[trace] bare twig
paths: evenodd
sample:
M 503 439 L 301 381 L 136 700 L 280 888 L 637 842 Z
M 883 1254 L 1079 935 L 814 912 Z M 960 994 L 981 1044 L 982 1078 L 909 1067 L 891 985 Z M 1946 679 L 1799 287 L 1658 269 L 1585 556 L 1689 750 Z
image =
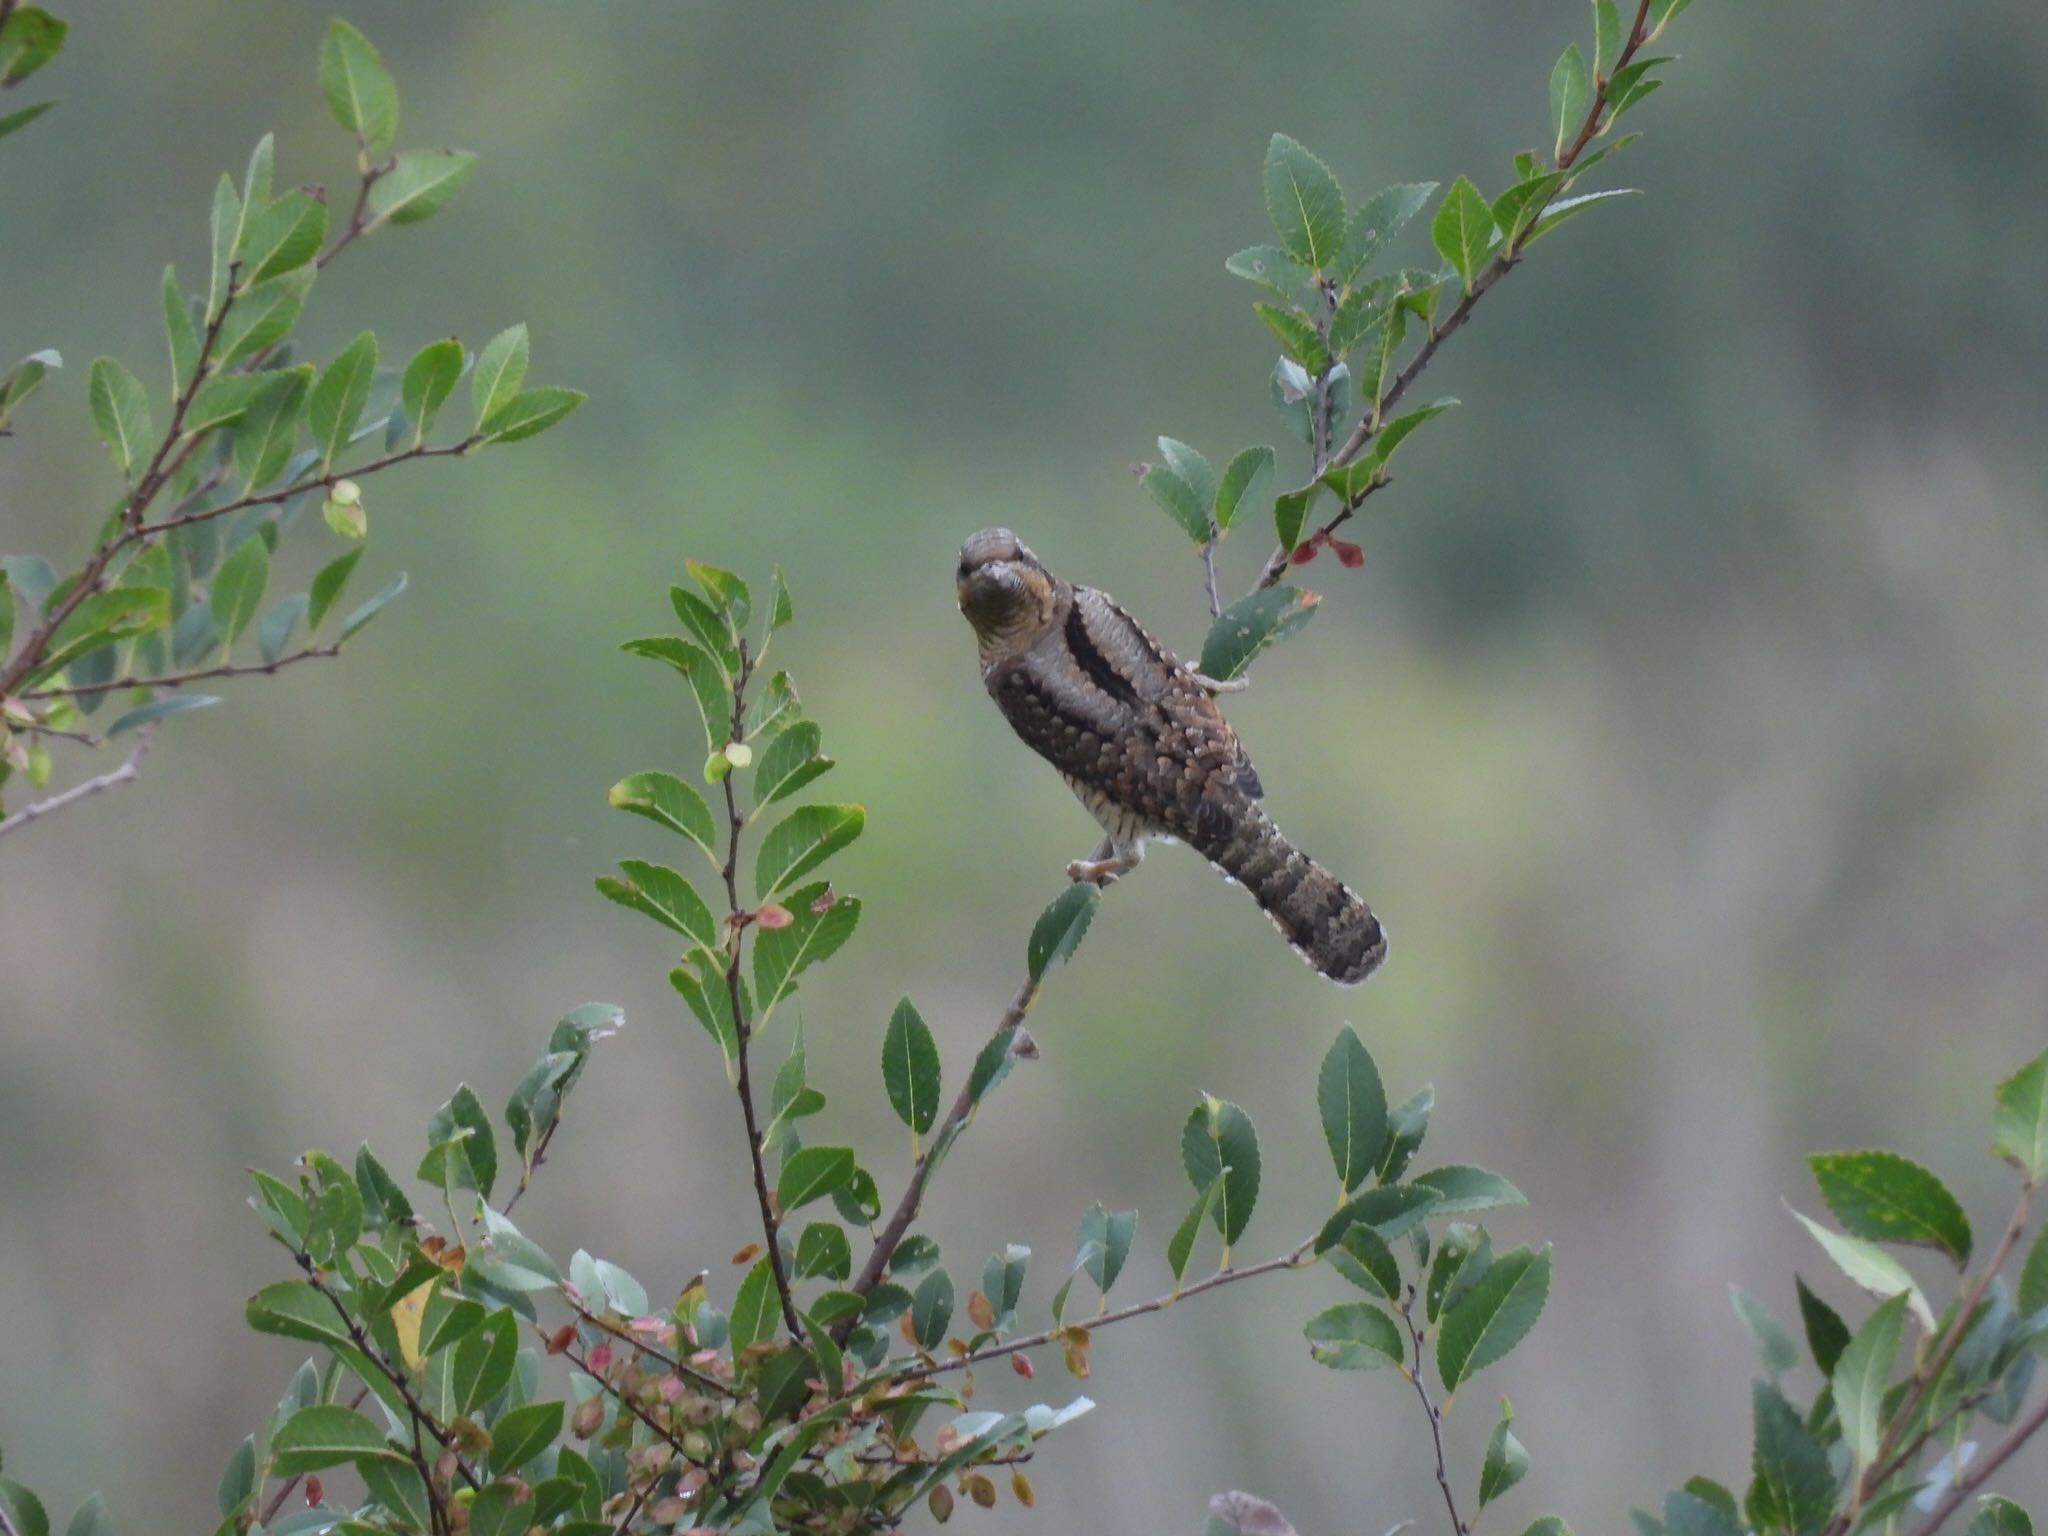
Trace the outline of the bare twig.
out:
M 1967 1500 L 1983 1484 L 2033 1436 L 2048 1423 L 2048 1398 L 2044 1398 L 1997 1446 L 1970 1466 L 1966 1474 L 1959 1475 L 1915 1530 L 1912 1536 L 1935 1536 L 1942 1526 Z
M 1469 1527 L 1459 1512 L 1449 1476 L 1442 1433 L 1442 1410 L 1429 1394 L 1425 1380 L 1423 1352 L 1424 1330 L 1416 1325 L 1413 1315 L 1417 1287 L 1409 1285 L 1398 1311 L 1412 1342 L 1412 1367 L 1404 1371 L 1414 1386 L 1430 1426 L 1435 1458 L 1435 1474 L 1456 1536 L 1469 1536 Z
M 1241 1269 L 1227 1268 L 1166 1294 L 1096 1315 L 1081 1322 L 989 1345 L 952 1359 L 921 1365 L 896 1373 L 895 1381 L 914 1381 L 970 1367 L 983 1361 L 1019 1353 L 1060 1340 L 1073 1326 L 1092 1331 L 1130 1319 L 1162 1311 L 1180 1301 L 1254 1277 L 1303 1267 L 1314 1244 L 1313 1236 L 1282 1255 Z
M 322 269 L 351 244 L 367 232 L 370 226 L 365 217 L 369 195 L 375 183 L 394 168 L 396 163 L 395 158 L 367 168 L 362 174 L 348 222 L 343 232 L 327 249 L 317 256 L 313 264 L 316 270 Z
M 130 782 L 139 777 L 140 765 L 150 747 L 155 727 L 153 722 L 142 726 L 127 757 L 118 767 L 41 801 L 34 802 L 0 821 L 0 836 L 19 830 L 34 821 L 105 790 Z

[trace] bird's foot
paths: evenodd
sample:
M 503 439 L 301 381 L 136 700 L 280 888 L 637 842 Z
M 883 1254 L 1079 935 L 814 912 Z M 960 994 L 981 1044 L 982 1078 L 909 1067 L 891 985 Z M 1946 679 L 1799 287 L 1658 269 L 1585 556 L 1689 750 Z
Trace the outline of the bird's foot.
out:
M 1100 887 L 1105 887 L 1115 882 L 1129 867 L 1126 861 L 1112 857 L 1085 859 L 1072 861 L 1066 868 L 1067 877 L 1074 882 L 1086 881 Z
M 1240 692 L 1248 689 L 1250 685 L 1249 677 L 1241 676 L 1226 680 L 1212 678 L 1196 670 L 1191 674 L 1198 685 L 1211 695 Z

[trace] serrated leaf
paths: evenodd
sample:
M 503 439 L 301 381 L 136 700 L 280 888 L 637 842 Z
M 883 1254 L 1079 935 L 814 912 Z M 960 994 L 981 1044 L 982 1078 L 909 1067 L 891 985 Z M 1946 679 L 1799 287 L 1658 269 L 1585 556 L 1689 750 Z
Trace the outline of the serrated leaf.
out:
M 1432 240 L 1437 250 L 1463 280 L 1465 290 L 1469 293 L 1493 241 L 1494 225 L 1490 207 L 1476 186 L 1467 177 L 1459 176 L 1449 189 L 1432 223 Z
M 784 1162 L 776 1183 L 777 1203 L 784 1213 L 792 1212 L 813 1200 L 827 1196 L 848 1182 L 855 1170 L 855 1154 L 846 1147 L 805 1147 L 797 1150 Z
M 1801 1222 L 1851 1281 L 1882 1300 L 1905 1292 L 1911 1312 L 1926 1332 L 1932 1333 L 1936 1327 L 1932 1311 L 1923 1293 L 1898 1261 L 1868 1241 L 1827 1229 L 1795 1210 L 1791 1213 Z
M 731 729 L 732 704 L 731 687 L 716 658 L 699 647 L 676 636 L 649 636 L 625 642 L 621 647 L 625 652 L 664 661 L 681 673 L 689 684 L 703 724 L 708 745 L 715 750 L 727 740 Z
M 1674 1491 L 1665 1496 L 1663 1530 L 1666 1536 L 1745 1536 L 1744 1528 L 1739 1519 L 1725 1510 L 1718 1504 L 1690 1491 Z
M 793 920 L 781 929 L 757 928 L 754 944 L 754 973 L 760 1011 L 754 1026 L 758 1031 L 778 1002 L 791 991 L 796 977 L 809 967 L 830 958 L 849 940 L 858 923 L 863 905 L 857 897 L 839 895 L 824 906 L 830 887 L 821 882 L 793 892 L 786 903 Z
M 1194 1107 L 1183 1127 L 1182 1152 L 1185 1171 L 1197 1192 L 1221 1176 L 1224 1184 L 1214 1218 L 1227 1246 L 1236 1244 L 1247 1226 L 1259 1192 L 1262 1161 L 1255 1129 L 1248 1115 L 1238 1105 L 1208 1096 Z
M 1817 1531 L 1832 1512 L 1835 1498 L 1835 1481 L 1825 1450 L 1782 1394 L 1766 1382 L 1757 1381 L 1753 1388 L 1754 1411 L 1753 1478 L 1747 1501 L 1747 1519 L 1759 1530 L 1781 1529 L 1798 1536 Z
M 1225 261 L 1226 271 L 1261 287 L 1285 303 L 1298 303 L 1310 295 L 1314 285 L 1314 275 L 1287 251 L 1277 246 L 1255 246 L 1235 253 Z
M 1431 1188 L 1437 1196 L 1429 1215 L 1465 1214 L 1494 1209 L 1527 1206 L 1526 1197 L 1505 1177 L 1469 1165 L 1450 1165 L 1411 1177 L 1410 1184 Z
M 1194 492 L 1197 502 L 1206 508 L 1214 504 L 1218 490 L 1217 474 L 1205 456 L 1188 444 L 1170 437 L 1160 436 L 1157 443 L 1162 459 Z
M 764 900 L 816 868 L 860 836 L 864 826 L 864 809 L 858 805 L 811 805 L 797 808 L 765 835 L 757 855 L 755 877 L 758 894 Z
M 1101 898 L 1100 890 L 1090 882 L 1072 883 L 1044 909 L 1034 926 L 1027 945 L 1027 970 L 1033 986 L 1039 984 L 1053 963 L 1071 958 L 1085 936 Z
M 1810 1352 L 1819 1371 L 1825 1376 L 1831 1375 L 1841 1353 L 1851 1338 L 1849 1329 L 1835 1310 L 1809 1289 L 1801 1278 L 1794 1276 L 1802 1320 Z
M 1868 1316 L 1842 1351 L 1830 1377 L 1834 1401 L 1844 1441 L 1859 1468 L 1869 1466 L 1877 1457 L 1881 1435 L 1883 1402 L 1901 1342 L 1907 1299 L 1902 1293 L 1879 1306 Z
M 1529 1453 L 1511 1430 L 1512 1410 L 1504 1398 L 1501 1415 L 1489 1439 L 1483 1459 L 1479 1487 L 1479 1501 L 1481 1509 L 1511 1489 L 1525 1476 L 1529 1466 Z
M 1399 1325 L 1381 1309 L 1369 1303 L 1353 1302 L 1330 1306 L 1311 1318 L 1304 1329 L 1312 1360 L 1334 1369 L 1372 1369 L 1403 1364 L 1404 1343 Z
M 1379 1188 L 1361 1191 L 1332 1214 L 1318 1234 L 1313 1250 L 1318 1256 L 1336 1245 L 1350 1228 L 1361 1223 L 1371 1225 L 1384 1239 L 1391 1241 L 1418 1226 L 1435 1203 L 1436 1192 L 1424 1186 L 1382 1184 Z
M 1798 1360 L 1797 1349 L 1790 1335 L 1755 1297 L 1740 1286 L 1731 1284 L 1729 1290 L 1731 1305 L 1736 1315 L 1748 1330 L 1756 1344 L 1765 1369 L 1773 1382 L 1796 1365 Z
M 1202 1226 L 1221 1196 L 1227 1169 L 1217 1175 L 1199 1196 L 1169 1240 L 1167 1255 L 1177 1291 L 1183 1279 Z
M 1147 469 L 1141 483 L 1151 497 L 1196 544 L 1205 543 L 1209 535 L 1210 512 L 1193 487 L 1168 464 L 1154 464 Z
M 1539 1253 L 1520 1248 L 1501 1255 L 1463 1298 L 1446 1312 L 1440 1327 L 1436 1355 L 1439 1372 L 1447 1391 L 1452 1391 L 1480 1370 L 1504 1357 L 1524 1339 L 1539 1317 L 1547 1300 L 1551 1274 L 1551 1256 L 1548 1246 Z
M 943 1343 L 952 1318 L 955 1292 L 952 1281 L 944 1269 L 934 1269 L 919 1285 L 913 1295 L 911 1315 L 913 1333 L 920 1347 L 928 1351 L 938 1349 Z
M 1217 681 L 1228 681 L 1242 675 L 1261 651 L 1299 631 L 1312 619 L 1320 601 L 1319 595 L 1291 585 L 1278 584 L 1253 593 L 1231 604 L 1212 624 L 1203 644 L 1199 665 L 1203 675 Z
M 1213 522 L 1219 533 L 1227 532 L 1241 507 L 1261 499 L 1275 468 L 1275 451 L 1270 447 L 1253 447 L 1240 451 L 1226 465 L 1216 489 L 1213 511 Z
M 1983 1496 L 1978 1513 L 1973 1517 L 1965 1531 L 1965 1536 L 2033 1536 L 2033 1525 L 2027 1512 L 2013 1500 L 1997 1495 Z
M 472 376 L 471 388 L 474 416 L 479 431 L 519 394 L 526 373 L 531 349 L 527 327 L 521 322 L 500 332 L 480 351 Z
M 478 159 L 474 153 L 455 150 L 419 150 L 399 153 L 392 169 L 378 179 L 370 190 L 367 206 L 371 215 L 370 230 L 386 222 L 402 225 L 422 221 L 443 208 L 457 192 Z
M 1353 1224 L 1345 1233 L 1341 1243 L 1329 1253 L 1332 1265 L 1348 1280 L 1391 1301 L 1398 1302 L 1401 1296 L 1401 1277 L 1398 1262 L 1391 1248 L 1370 1225 Z
M 146 392 L 138 379 L 123 364 L 111 357 L 96 358 L 89 370 L 88 400 L 97 435 L 105 443 L 117 467 L 126 475 L 147 458 L 152 448 L 154 434 Z
M 1308 487 L 1281 494 L 1275 500 L 1275 523 L 1277 539 L 1283 548 L 1292 551 L 1300 542 L 1303 529 L 1308 519 L 1308 512 L 1323 488 L 1320 482 Z
M 1438 190 L 1435 181 L 1387 186 L 1374 194 L 1348 219 L 1345 246 L 1336 276 L 1348 284 L 1377 257 Z
M 646 771 L 630 775 L 613 786 L 607 795 L 609 805 L 634 813 L 686 836 L 717 862 L 716 842 L 717 836 L 710 807 L 694 787 L 674 775 L 659 771 Z
M 302 191 L 294 191 L 265 207 L 255 207 L 246 216 L 240 241 L 238 291 L 242 291 L 308 264 L 318 255 L 327 230 L 328 211 L 325 205 Z
M 717 948 L 720 942 L 717 923 L 708 907 L 686 878 L 667 866 L 631 859 L 619 862 L 626 878 L 599 877 L 595 883 L 600 892 L 616 903 L 643 914 L 706 948 Z
M 331 22 L 319 56 L 318 80 L 335 120 L 345 129 L 355 134 L 369 152 L 379 155 L 389 149 L 396 132 L 399 108 L 395 83 L 377 51 L 362 33 L 345 21 L 337 19 Z
M 1281 344 L 1287 356 L 1300 364 L 1312 375 L 1318 375 L 1331 368 L 1334 359 L 1325 341 L 1312 322 L 1296 310 L 1258 301 L 1253 307 L 1256 314 Z
M 1126 1263 L 1135 1239 L 1139 1218 L 1137 1210 L 1110 1212 L 1098 1201 L 1084 1216 L 1078 1234 L 1077 1253 L 1082 1256 L 1081 1267 L 1104 1296 L 1114 1286 Z
M 793 794 L 834 766 L 834 760 L 820 753 L 821 729 L 815 722 L 799 721 L 778 733 L 761 753 L 752 782 L 756 807 L 779 801 Z
M 1898 1154 L 1880 1150 L 1811 1155 L 1808 1160 L 1828 1208 L 1849 1232 L 1870 1240 L 1922 1244 L 1940 1249 L 1959 1265 L 1967 1261 L 1973 1240 L 1968 1219 L 1953 1195 L 1931 1171 Z
M 1344 243 L 1345 211 L 1341 187 L 1326 165 L 1298 142 L 1278 132 L 1271 139 L 1264 164 L 1263 185 L 1268 214 L 1285 250 L 1308 266 L 1319 269 L 1333 266 Z
M 2043 1053 L 2018 1070 L 1996 1088 L 1993 1150 L 1998 1156 L 2018 1167 L 2031 1185 L 2048 1179 L 2048 1053 Z
M 1344 1194 L 1350 1194 L 1374 1172 L 1386 1140 L 1387 1105 L 1382 1080 L 1369 1052 L 1348 1024 L 1341 1029 L 1318 1069 L 1317 1102 L 1323 1132 Z M 1206 674 L 1208 657 L 1205 645 L 1204 668 Z
M 933 1035 L 907 995 L 897 1003 L 886 1029 L 882 1057 L 883 1076 L 888 1098 L 898 1117 L 916 1136 L 928 1133 L 937 1117 L 940 1088 L 940 1058 Z
M 231 648 L 258 610 L 267 584 L 269 571 L 269 550 L 263 539 L 253 534 L 244 539 L 225 557 L 215 575 L 211 596 L 214 619 L 223 647 Z

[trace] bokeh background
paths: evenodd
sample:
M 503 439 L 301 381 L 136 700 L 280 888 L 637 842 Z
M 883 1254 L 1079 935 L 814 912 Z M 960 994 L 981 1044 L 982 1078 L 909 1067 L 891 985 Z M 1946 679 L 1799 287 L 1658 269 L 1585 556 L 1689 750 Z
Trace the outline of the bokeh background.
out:
M 728 1295 L 751 1218 L 724 1077 L 668 988 L 659 935 L 594 895 L 590 877 L 659 834 L 603 805 L 625 771 L 699 761 L 678 686 L 615 644 L 662 625 L 686 556 L 791 576 L 801 621 L 780 645 L 871 828 L 837 873 L 869 903 L 861 934 L 801 1008 L 831 1119 L 893 1183 L 903 1157 L 875 1067 L 889 1006 L 914 992 L 959 1074 L 1017 979 L 1027 927 L 1092 828 L 983 699 L 948 584 L 958 538 L 1000 521 L 1191 649 L 1204 629 L 1197 565 L 1127 472 L 1164 430 L 1222 456 L 1280 436 L 1264 394 L 1273 350 L 1222 258 L 1265 237 L 1257 167 L 1276 127 L 1317 148 L 1356 196 L 1397 178 L 1503 180 L 1511 151 L 1542 138 L 1548 65 L 1585 19 L 1578 0 L 1225 4 L 354 4 L 405 93 L 401 143 L 471 146 L 485 160 L 448 213 L 353 253 L 323 277 L 305 332 L 323 353 L 372 324 L 390 352 L 530 320 L 537 378 L 592 392 L 572 424 L 533 444 L 373 481 L 370 581 L 407 568 L 413 590 L 353 649 L 165 730 L 142 783 L 6 843 L 0 882 L 0 1444 L 56 1506 L 103 1486 L 127 1526 L 208 1527 L 217 1467 L 298 1358 L 242 1328 L 241 1297 L 281 1270 L 242 1199 L 241 1168 L 368 1138 L 400 1164 L 458 1079 L 499 1103 L 559 1012 L 594 997 L 627 1007 L 521 1220 L 551 1247 L 594 1246 L 663 1292 L 703 1265 Z M 1697 1469 L 1745 1481 L 1750 1347 L 1725 1292 L 1741 1282 L 1792 1322 L 1791 1267 L 1849 1301 L 1780 1203 L 1814 1205 L 1805 1150 L 1883 1142 L 1933 1164 L 1991 1229 L 2010 1181 L 1987 1157 L 1989 1084 L 2048 1041 L 2048 550 L 2040 434 L 2048 377 L 2039 150 L 2048 129 L 2048 11 L 1991 0 L 1776 6 L 1709 0 L 1681 21 L 1678 64 L 1613 174 L 1647 190 L 1550 240 L 1443 354 L 1428 386 L 1467 402 L 1408 446 L 1399 487 L 1371 504 L 1363 571 L 1314 566 L 1323 615 L 1231 704 L 1284 826 L 1373 899 L 1395 936 L 1384 978 L 1340 996 L 1287 954 L 1241 896 L 1173 849 L 1118 889 L 1035 1019 L 1044 1048 L 953 1157 L 927 1221 L 968 1271 L 1006 1238 L 1036 1249 L 1040 1307 L 1091 1199 L 1145 1211 L 1128 1293 L 1145 1294 L 1186 1197 L 1176 1132 L 1196 1091 L 1239 1099 L 1262 1127 L 1269 1189 L 1244 1251 L 1287 1247 L 1327 1202 L 1312 1074 L 1336 1026 L 1355 1022 L 1399 1093 L 1433 1080 L 1440 1104 L 1428 1154 L 1507 1171 L 1532 1197 L 1499 1235 L 1557 1244 L 1556 1294 L 1531 1344 L 1462 1395 L 1452 1437 L 1469 1468 L 1505 1390 L 1536 1469 L 1491 1523 L 1510 1530 L 1549 1508 L 1596 1532 Z M 73 558 L 113 482 L 86 420 L 84 360 L 108 351 L 160 373 L 156 280 L 166 259 L 199 269 L 211 181 L 274 127 L 281 178 L 346 183 L 349 157 L 312 84 L 322 7 L 185 0 L 87 8 L 45 86 L 65 103 L 0 154 L 7 355 L 54 344 L 73 362 L 0 452 L 0 545 Z M 1440 1520 L 1414 1405 L 1393 1380 L 1323 1372 L 1305 1358 L 1299 1321 L 1343 1288 L 1319 1274 L 1235 1289 L 1100 1337 L 1087 1390 L 1102 1407 L 1039 1459 L 1040 1509 L 976 1517 L 987 1530 L 1192 1531 L 1209 1491 L 1239 1485 L 1278 1499 L 1307 1534 Z M 1251 526 L 1225 550 L 1238 589 L 1268 546 Z M 2032 1451 L 2005 1491 L 2048 1491 Z

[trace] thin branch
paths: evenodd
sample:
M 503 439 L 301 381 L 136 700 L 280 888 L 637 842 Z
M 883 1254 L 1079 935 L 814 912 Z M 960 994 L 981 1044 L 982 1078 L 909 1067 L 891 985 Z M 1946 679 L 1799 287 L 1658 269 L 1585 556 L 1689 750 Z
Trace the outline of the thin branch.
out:
M 1216 550 L 1219 537 L 1212 524 L 1212 531 L 1203 546 L 1203 556 L 1205 571 L 1206 591 L 1212 619 L 1219 617 L 1223 609 L 1219 591 L 1216 566 Z
M 367 168 L 361 177 L 348 223 L 343 232 L 329 247 L 315 258 L 313 265 L 316 270 L 324 269 L 332 260 L 357 239 L 367 232 L 369 225 L 365 218 L 369 196 L 373 185 L 396 166 L 395 158 Z
M 1933 1536 L 1967 1499 L 2048 1422 L 2048 1398 L 2044 1398 L 2002 1441 L 1980 1460 L 1972 1464 L 1965 1475 L 1959 1476 L 1933 1507 L 1926 1519 L 1913 1531 L 1913 1536 Z
M 708 1391 L 731 1398 L 737 1395 L 732 1385 L 697 1369 L 657 1347 L 644 1341 L 640 1336 L 564 1296 L 566 1302 L 579 1319 Z M 547 1332 L 536 1322 L 534 1326 L 544 1339 Z
M 728 931 L 731 935 L 725 977 L 736 1039 L 736 1091 L 742 1110 L 751 1163 L 752 1175 L 767 1251 L 785 1325 L 799 1342 L 805 1335 L 779 1244 L 779 1222 L 770 1192 L 763 1153 L 764 1147 L 753 1096 L 750 1067 L 751 1030 L 743 1009 L 741 975 L 744 953 L 744 913 L 739 899 L 737 875 L 740 847 L 747 820 L 739 809 L 730 770 L 722 779 L 728 822 L 727 855 L 721 871 L 728 899 Z M 740 668 L 733 686 L 728 742 L 744 740 L 745 690 L 754 666 L 744 638 L 739 639 Z
M 1425 1382 L 1423 1352 L 1424 1330 L 1416 1326 L 1413 1317 L 1416 1287 L 1409 1285 L 1399 1310 L 1403 1323 L 1412 1340 L 1413 1360 L 1412 1368 L 1404 1372 L 1413 1384 L 1429 1423 L 1434 1450 L 1436 1478 L 1443 1496 L 1456 1536 L 1469 1536 L 1470 1528 L 1459 1512 L 1449 1476 L 1442 1432 L 1442 1414 L 1440 1406 L 1432 1400 Z
M 159 521 L 139 526 L 130 537 L 141 539 L 152 538 L 188 526 L 252 508 L 284 502 L 316 488 L 330 488 L 343 479 L 359 479 L 410 460 L 463 455 L 475 446 L 477 439 L 473 436 L 458 443 L 437 447 L 419 445 L 392 453 L 350 469 L 334 469 L 267 492 L 245 496 L 216 507 L 198 509 L 170 515 Z
M 139 777 L 140 765 L 151 744 L 155 725 L 153 721 L 141 728 L 127 758 L 115 769 L 87 780 L 45 800 L 34 802 L 0 821 L 0 836 L 16 831 L 45 816 L 105 790 L 130 782 Z
M 916 1160 L 902 1196 L 878 1236 L 860 1274 L 851 1287 L 856 1294 L 866 1296 L 881 1280 L 891 1258 L 917 1216 L 936 1152 L 948 1146 L 957 1128 L 970 1118 L 976 1106 L 972 1077 L 963 1085 L 943 1120 L 936 1126 L 922 1153 Z M 1027 978 L 991 1032 L 991 1040 L 1021 1023 L 1038 995 L 1039 986 Z M 834 1337 L 841 1338 L 852 1329 L 851 1317 L 834 1328 Z
M 171 689 L 197 681 L 240 676 L 273 674 L 285 667 L 305 660 L 334 658 L 340 654 L 341 647 L 338 643 L 309 647 L 267 662 L 226 664 L 184 672 L 146 677 L 130 676 L 111 680 L 30 690 L 23 698 L 40 699 L 97 694 L 127 689 L 156 688 Z
M 1386 418 L 1386 413 L 1404 397 L 1447 339 L 1463 326 L 1481 297 L 1519 263 L 1528 240 L 1552 202 L 1568 188 L 1568 179 L 1528 215 L 1522 234 L 1504 242 L 1498 254 L 1474 278 L 1468 290 L 1441 323 L 1430 330 L 1421 347 L 1400 370 L 1371 410 L 1366 411 L 1340 447 L 1324 461 L 1319 452 L 1310 488 L 1326 469 L 1349 465 L 1367 447 Z M 1648 38 L 1647 19 L 1651 0 L 1640 0 L 1625 41 L 1608 76 L 1598 80 L 1586 115 L 1575 137 L 1555 160 L 1552 171 L 1567 173 L 1604 126 L 1611 105 L 1609 94 L 1612 76 L 1629 64 Z M 1291 551 L 1276 546 L 1253 586 L 1254 591 L 1274 586 L 1286 572 Z M 1375 483 L 1342 507 L 1321 529 L 1326 534 L 1348 520 L 1364 497 L 1380 487 Z
M 970 1367 L 980 1362 L 1033 1349 L 1059 1340 L 1073 1326 L 1092 1331 L 1130 1319 L 1162 1311 L 1180 1301 L 1257 1276 L 1303 1267 L 1314 1245 L 1313 1236 L 1282 1255 L 1242 1269 L 1228 1268 L 1172 1292 L 1097 1315 L 1079 1324 L 1071 1324 L 987 1346 L 952 1359 L 920 1365 L 895 1374 L 896 1382 L 919 1380 Z

